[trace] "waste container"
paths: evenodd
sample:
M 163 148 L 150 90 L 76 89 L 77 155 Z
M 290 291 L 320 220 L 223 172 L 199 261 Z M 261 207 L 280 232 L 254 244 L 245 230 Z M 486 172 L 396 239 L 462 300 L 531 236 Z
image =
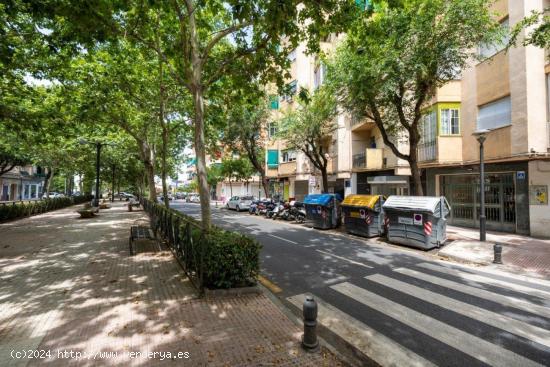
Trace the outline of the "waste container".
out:
M 366 237 L 372 237 L 384 235 L 384 216 L 382 206 L 385 200 L 384 196 L 380 195 L 347 195 L 341 205 L 344 224 L 347 232 L 353 234 Z
M 303 203 L 306 209 L 306 223 L 311 225 L 312 227 L 320 229 L 327 229 L 336 228 L 339 224 L 341 219 L 340 216 L 340 205 L 341 199 L 338 194 L 310 194 L 305 197 Z
M 390 196 L 383 204 L 383 208 L 385 216 L 385 222 L 387 229 L 387 237 L 390 242 L 424 249 L 429 249 L 440 246 L 446 239 L 446 218 L 449 213 L 451 208 L 445 197 L 395 196 Z

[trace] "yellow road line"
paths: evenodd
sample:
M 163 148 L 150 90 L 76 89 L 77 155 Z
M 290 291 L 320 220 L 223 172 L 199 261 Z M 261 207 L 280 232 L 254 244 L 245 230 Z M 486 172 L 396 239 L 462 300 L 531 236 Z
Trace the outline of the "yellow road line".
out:
M 258 279 L 262 285 L 269 289 L 272 293 L 278 293 L 282 292 L 282 289 L 272 282 L 266 278 L 259 274 Z

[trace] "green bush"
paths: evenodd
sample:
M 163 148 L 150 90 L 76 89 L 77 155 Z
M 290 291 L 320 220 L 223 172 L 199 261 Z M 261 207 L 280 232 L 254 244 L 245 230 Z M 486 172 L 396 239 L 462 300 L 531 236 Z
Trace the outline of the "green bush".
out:
M 82 203 L 91 200 L 91 196 L 81 196 L 77 197 L 69 197 L 46 199 L 38 200 L 30 202 L 20 202 L 0 204 L 0 222 L 11 220 L 39 214 L 73 205 Z
M 188 274 L 202 274 L 202 282 L 199 286 L 213 289 L 234 288 L 255 285 L 259 274 L 261 245 L 254 238 L 235 232 L 225 230 L 213 225 L 207 233 L 201 227 L 201 222 L 180 212 L 167 208 L 162 205 L 145 200 L 144 207 L 161 233 L 173 249 L 180 248 L 185 249 L 178 254 Z M 171 231 L 179 225 L 179 236 L 172 236 Z M 186 232 L 187 227 L 190 231 L 190 237 Z M 202 267 L 200 260 L 202 254 Z

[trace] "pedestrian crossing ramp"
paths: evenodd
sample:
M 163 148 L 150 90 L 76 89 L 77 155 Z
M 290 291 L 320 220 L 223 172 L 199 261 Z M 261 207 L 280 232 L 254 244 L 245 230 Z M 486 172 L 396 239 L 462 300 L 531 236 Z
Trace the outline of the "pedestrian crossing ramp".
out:
M 376 273 L 362 278 L 331 285 L 323 294 L 322 298 L 313 294 L 319 306 L 318 323 L 381 366 L 550 366 L 550 282 L 528 278 L 517 279 L 490 272 L 475 271 L 468 268 L 444 266 L 426 262 L 411 268 L 397 268 L 385 273 Z M 289 302 L 301 309 L 306 293 L 287 298 Z

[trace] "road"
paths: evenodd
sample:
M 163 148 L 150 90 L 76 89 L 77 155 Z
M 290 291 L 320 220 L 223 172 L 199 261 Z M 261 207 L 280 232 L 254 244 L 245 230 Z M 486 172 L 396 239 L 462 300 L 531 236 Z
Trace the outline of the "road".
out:
M 319 305 L 319 323 L 380 365 L 413 366 L 550 366 L 550 282 L 515 276 L 490 269 L 479 269 L 441 261 L 428 254 L 409 249 L 402 249 L 344 234 L 317 230 L 300 225 L 221 209 L 213 209 L 213 222 L 222 227 L 246 233 L 258 239 L 263 246 L 261 274 L 274 284 L 271 288 L 281 300 L 300 309 L 306 294 L 313 294 Z M 172 203 L 173 208 L 196 217 L 200 215 L 200 206 L 177 201 Z

